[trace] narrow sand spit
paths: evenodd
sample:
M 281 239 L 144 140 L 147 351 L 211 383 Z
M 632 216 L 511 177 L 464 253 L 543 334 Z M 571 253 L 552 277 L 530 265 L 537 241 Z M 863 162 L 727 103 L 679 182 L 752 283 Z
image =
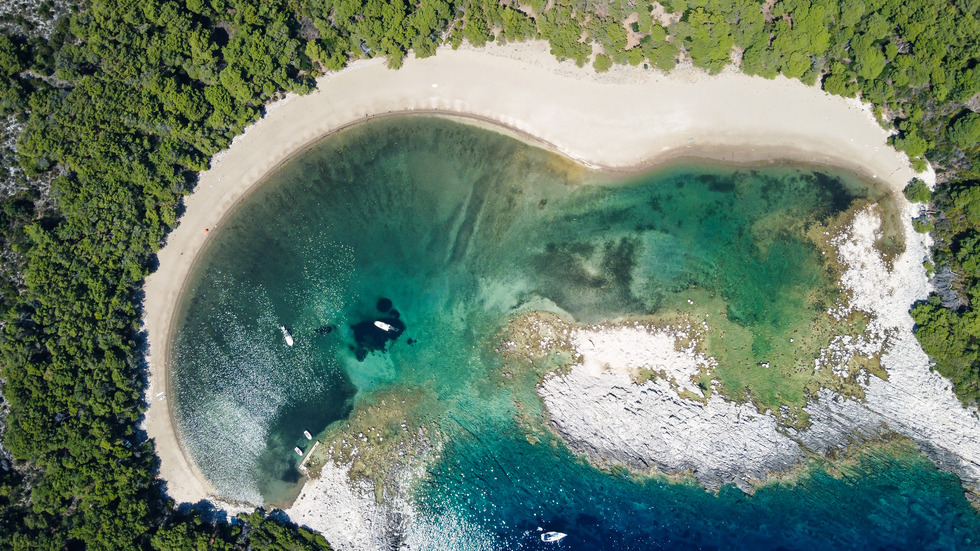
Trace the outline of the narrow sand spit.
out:
M 643 68 L 618 67 L 602 75 L 554 60 L 543 42 L 477 48 L 444 49 L 434 58 L 407 61 L 400 71 L 387 70 L 382 60 L 362 61 L 320 80 L 318 90 L 308 96 L 290 97 L 275 105 L 225 152 L 214 159 L 187 202 L 185 214 L 159 254 L 159 269 L 146 280 L 145 321 L 150 343 L 147 433 L 155 439 L 161 462 L 160 472 L 174 500 L 194 502 L 218 497 L 181 448 L 170 418 L 167 350 L 177 302 L 194 261 L 212 232 L 221 231 L 220 220 L 271 170 L 315 140 L 331 132 L 372 117 L 405 112 L 438 113 L 468 117 L 468 121 L 540 143 L 591 166 L 627 169 L 649 166 L 669 158 L 696 156 L 739 162 L 791 160 L 850 168 L 900 190 L 913 175 L 905 156 L 885 145 L 887 136 L 861 104 L 827 95 L 818 89 L 782 78 L 767 80 L 731 72 L 711 77 L 693 68 L 679 68 L 667 76 Z

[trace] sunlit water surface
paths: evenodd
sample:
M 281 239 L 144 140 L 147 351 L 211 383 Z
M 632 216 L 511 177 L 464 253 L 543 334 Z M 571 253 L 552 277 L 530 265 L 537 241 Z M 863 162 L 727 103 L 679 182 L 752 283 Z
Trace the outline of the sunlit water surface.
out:
M 223 497 L 259 503 L 288 503 L 301 481 L 294 447 L 309 448 L 304 429 L 318 435 L 379 394 L 413 396 L 420 409 L 414 418 L 439 431 L 445 443 L 443 453 L 417 487 L 413 499 L 437 538 L 451 526 L 466 526 L 462 548 L 553 548 L 539 541 L 537 527 L 569 533 L 560 548 L 587 549 L 965 548 L 980 526 L 955 477 L 939 472 L 907 445 L 874 447 L 852 459 L 841 473 L 817 466 L 788 484 L 767 486 L 751 497 L 730 486 L 715 496 L 694 485 L 596 470 L 570 452 L 546 430 L 542 406 L 530 383 L 505 383 L 495 348 L 500 330 L 514 313 L 543 309 L 588 323 L 651 315 L 683 303 L 684 293 L 696 288 L 724 298 L 728 319 L 750 334 L 746 361 L 767 353 L 791 331 L 807 327 L 837 295 L 831 271 L 807 232 L 844 211 L 869 190 L 844 173 L 786 168 L 735 169 L 680 164 L 653 173 L 616 178 L 586 171 L 558 156 L 495 133 L 439 118 L 399 117 L 370 122 L 329 137 L 283 166 L 213 232 L 184 295 L 173 345 L 173 413 L 186 448 Z M 291 331 L 296 345 L 286 347 L 280 325 Z M 387 332 L 373 325 L 377 319 L 393 327 Z

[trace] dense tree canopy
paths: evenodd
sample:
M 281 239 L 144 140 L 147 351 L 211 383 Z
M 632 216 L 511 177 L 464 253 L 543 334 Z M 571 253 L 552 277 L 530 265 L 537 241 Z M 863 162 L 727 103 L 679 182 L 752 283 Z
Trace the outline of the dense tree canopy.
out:
M 91 0 L 51 25 L 50 38 L 12 30 L 0 35 L 0 112 L 19 133 L 18 168 L 0 154 L 7 167 L 0 203 L 0 252 L 4 253 L 0 358 L 9 410 L 3 444 L 16 460 L 16 469 L 0 469 L 0 547 L 7 549 L 64 549 L 83 543 L 91 549 L 326 549 L 323 539 L 256 514 L 241 518 L 233 527 L 175 513 L 155 475 L 154 445 L 135 429 L 143 408 L 143 345 L 140 339 L 140 286 L 153 265 L 153 254 L 177 221 L 181 197 L 194 187 L 195 174 L 261 114 L 264 103 L 284 93 L 310 91 L 317 75 L 363 57 L 384 56 L 394 69 L 409 55 L 431 56 L 439 45 L 545 39 L 556 57 L 603 72 L 621 63 L 668 71 L 684 59 L 713 73 L 735 63 L 745 72 L 771 78 L 779 74 L 823 85 L 828 92 L 870 100 L 882 122 L 897 128 L 892 144 L 907 151 L 920 167 L 929 159 L 943 182 L 933 201 L 937 265 L 956 273 L 954 288 L 967 303 L 952 311 L 937 297 L 915 309 L 919 338 L 965 401 L 977 399 L 980 326 L 970 305 L 980 292 L 977 249 L 980 245 L 980 122 L 979 3 L 966 0 L 681 0 L 608 3 L 468 0 Z M 908 193 L 917 200 L 931 200 L 919 185 Z
M 970 112 L 959 118 L 948 130 L 948 138 L 957 146 L 963 148 L 970 148 L 980 144 L 980 114 Z

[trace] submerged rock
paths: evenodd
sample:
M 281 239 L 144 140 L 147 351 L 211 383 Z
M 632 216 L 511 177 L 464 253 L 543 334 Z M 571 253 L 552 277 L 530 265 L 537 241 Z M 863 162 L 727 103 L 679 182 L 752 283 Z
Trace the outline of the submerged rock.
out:
M 405 332 L 406 326 L 400 318 L 388 315 L 380 318 L 367 320 L 351 325 L 354 337 L 355 345 L 351 347 L 358 361 L 364 361 L 368 355 L 374 352 L 384 352 L 390 342 L 397 340 Z

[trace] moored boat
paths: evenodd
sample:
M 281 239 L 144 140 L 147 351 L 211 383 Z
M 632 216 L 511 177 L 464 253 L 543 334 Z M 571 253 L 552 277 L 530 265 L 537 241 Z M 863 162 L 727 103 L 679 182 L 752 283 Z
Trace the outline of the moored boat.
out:
M 541 540 L 544 542 L 557 542 L 566 537 L 568 535 L 561 532 L 549 531 L 541 534 Z
M 374 321 L 374 325 L 378 328 L 384 330 L 382 331 L 390 332 L 394 330 L 394 327 L 391 325 L 386 323 L 379 320 L 380 321 Z
M 298 454 L 296 455 L 303 456 L 303 451 L 298 447 L 294 447 L 294 451 Z
M 310 432 L 305 430 L 304 431 L 303 433 L 307 440 L 312 440 L 312 436 Z
M 283 326 L 280 326 L 285 342 L 289 347 L 293 346 L 294 342 L 293 338 L 289 331 Z

